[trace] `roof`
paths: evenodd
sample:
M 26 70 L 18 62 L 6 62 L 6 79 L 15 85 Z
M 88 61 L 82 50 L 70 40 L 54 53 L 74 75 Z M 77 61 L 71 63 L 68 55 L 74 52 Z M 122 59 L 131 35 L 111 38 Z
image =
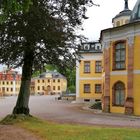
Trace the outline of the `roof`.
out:
M 113 20 L 120 17 L 127 16 L 131 16 L 132 11 L 128 9 L 126 10 L 121 11 L 119 14 L 118 14 L 111 20 Z
M 50 78 L 54 78 L 52 79 L 56 78 L 65 79 L 67 78 L 60 73 L 54 70 L 55 71 L 50 71 L 44 72 L 37 77 L 33 78 L 34 79 L 45 78 L 49 78 L 49 77 L 50 74 L 51 77 Z
M 125 24 L 121 26 L 109 28 L 102 30 L 101 29 L 100 38 L 100 42 L 101 42 L 103 35 L 103 33 L 108 32 L 114 31 L 118 31 L 119 29 L 123 29 L 127 27 L 131 27 L 133 26 L 137 27 L 135 26 L 140 25 L 140 21 L 135 21 L 137 22 L 128 23 L 130 24 Z
M 128 4 L 128 0 L 125 0 L 124 6 L 124 10 L 122 11 L 113 18 L 112 21 L 112 23 L 114 19 L 121 17 L 127 16 L 131 16 L 132 11 L 129 9 Z
M 86 42 L 82 43 L 81 47 L 79 48 L 79 52 L 82 53 L 102 53 L 102 47 L 99 41 L 96 41 L 92 42 Z
M 130 22 L 134 22 L 140 20 L 140 0 L 137 0 L 137 1 L 134 7 L 131 15 Z

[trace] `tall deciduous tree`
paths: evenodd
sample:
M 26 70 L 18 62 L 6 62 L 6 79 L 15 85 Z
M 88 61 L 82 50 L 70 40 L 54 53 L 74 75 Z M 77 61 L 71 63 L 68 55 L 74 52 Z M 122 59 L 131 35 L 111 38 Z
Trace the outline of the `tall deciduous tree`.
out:
M 0 0 L 0 23 L 4 22 L 8 17 L 8 14 L 11 13 L 13 14 L 19 12 L 27 12 L 29 8 L 29 7 L 32 3 L 32 0 Z
M 30 83 L 33 70 L 43 66 L 45 64 L 52 64 L 61 66 L 61 68 L 65 68 L 68 64 L 69 67 L 75 60 L 74 56 L 76 51 L 71 51 L 71 49 L 76 49 L 76 44 L 77 38 L 81 38 L 75 34 L 75 28 L 79 28 L 82 24 L 82 20 L 87 18 L 85 14 L 87 6 L 91 6 L 93 4 L 91 0 L 32 0 L 32 4 L 29 8 L 28 12 L 24 12 L 20 11 L 14 14 L 9 10 L 7 20 L 3 22 L 0 26 L 0 62 L 9 66 L 14 67 L 22 66 L 22 80 L 20 90 L 17 101 L 16 105 L 13 111 L 14 114 L 24 114 L 29 115 L 29 107 L 28 107 L 30 91 Z

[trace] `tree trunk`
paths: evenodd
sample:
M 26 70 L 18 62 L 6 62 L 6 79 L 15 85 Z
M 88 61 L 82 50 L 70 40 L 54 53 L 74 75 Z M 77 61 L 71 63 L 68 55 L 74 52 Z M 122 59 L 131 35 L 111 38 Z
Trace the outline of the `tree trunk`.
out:
M 24 57 L 24 61 L 22 69 L 22 74 L 21 85 L 20 90 L 16 104 L 16 105 L 13 110 L 13 114 L 22 114 L 29 115 L 29 108 L 28 106 L 29 102 L 30 90 L 30 86 L 32 73 L 33 57 L 33 52 L 32 52 L 28 50 L 27 52 L 26 50 Z

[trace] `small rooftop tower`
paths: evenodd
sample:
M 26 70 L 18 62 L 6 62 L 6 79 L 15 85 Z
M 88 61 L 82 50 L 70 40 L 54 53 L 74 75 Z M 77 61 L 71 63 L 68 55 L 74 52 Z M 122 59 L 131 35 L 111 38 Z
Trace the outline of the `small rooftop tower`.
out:
M 122 25 L 127 24 L 130 22 L 131 12 L 132 12 L 129 8 L 128 4 L 128 0 L 124 0 L 124 10 L 122 11 L 118 14 L 112 19 L 113 27 L 117 27 Z

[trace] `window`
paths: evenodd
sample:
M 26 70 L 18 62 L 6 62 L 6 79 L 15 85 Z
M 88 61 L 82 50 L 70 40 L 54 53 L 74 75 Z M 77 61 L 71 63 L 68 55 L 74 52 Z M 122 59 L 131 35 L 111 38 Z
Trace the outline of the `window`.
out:
M 58 86 L 58 90 L 60 90 L 60 86 Z
M 11 91 L 13 91 L 13 88 L 11 88 Z
M 13 84 L 12 80 L 11 83 L 12 84 Z
M 118 82 L 114 85 L 113 90 L 113 97 L 112 95 L 113 99 L 112 102 L 113 100 L 113 105 L 120 106 L 124 106 L 125 100 L 125 87 L 124 83 L 120 82 Z
M 4 81 L 6 79 L 6 75 L 4 75 L 2 77 Z
M 50 81 L 50 79 L 48 79 L 48 84 Z
M 117 21 L 116 24 L 116 26 L 120 26 L 120 21 Z
M 3 82 L 3 86 L 5 84 L 4 80 Z
M 40 83 L 40 80 L 38 80 L 38 83 Z
M 53 82 L 55 82 L 55 79 L 53 79 Z
M 44 90 L 44 86 L 42 86 L 42 90 Z
M 2 91 L 5 91 L 5 87 L 2 87 Z
M 42 83 L 44 83 L 44 80 L 42 80 Z
M 129 20 L 125 20 L 125 24 L 128 24 L 129 22 Z
M 95 93 L 102 93 L 102 88 L 101 84 L 95 84 Z
M 114 58 L 113 69 L 118 70 L 126 69 L 125 68 L 126 54 L 126 52 L 125 43 L 119 43 L 115 45 L 114 50 Z
M 60 79 L 58 79 L 58 82 L 60 82 Z
M 55 86 L 53 86 L 53 90 L 55 90 Z
M 40 86 L 38 86 L 38 90 L 40 90 Z
M 84 73 L 90 73 L 90 62 L 89 61 L 85 61 L 84 64 Z
M 90 102 L 90 99 L 84 99 L 84 102 Z
M 84 84 L 84 93 L 90 93 L 90 84 Z
M 102 71 L 102 62 L 100 61 L 96 61 L 95 64 L 95 72 L 97 73 L 101 73 Z

